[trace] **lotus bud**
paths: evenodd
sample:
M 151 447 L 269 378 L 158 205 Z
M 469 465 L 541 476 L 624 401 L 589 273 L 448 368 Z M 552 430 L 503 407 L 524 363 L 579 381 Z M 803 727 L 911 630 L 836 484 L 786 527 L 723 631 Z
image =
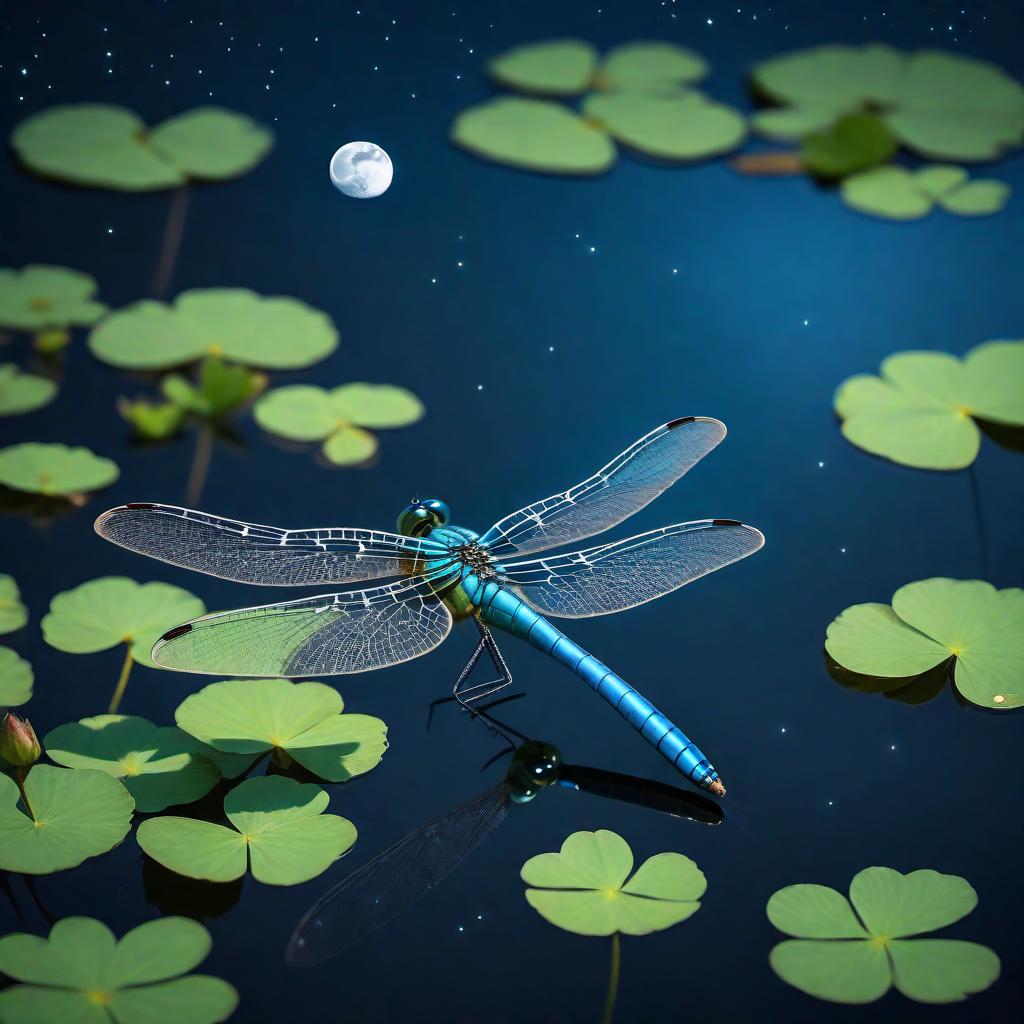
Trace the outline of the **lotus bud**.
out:
M 12 712 L 8 712 L 0 725 L 0 755 L 11 765 L 22 768 L 32 766 L 40 757 L 42 752 L 40 743 L 29 721 Z

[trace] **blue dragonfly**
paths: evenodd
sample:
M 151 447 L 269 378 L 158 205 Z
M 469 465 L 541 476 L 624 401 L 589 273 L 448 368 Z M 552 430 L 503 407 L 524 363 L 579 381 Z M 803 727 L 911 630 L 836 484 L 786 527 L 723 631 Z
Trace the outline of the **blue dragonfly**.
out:
M 562 546 L 606 531 L 645 507 L 722 441 L 727 428 L 717 419 L 691 416 L 674 420 L 645 435 L 584 482 L 511 513 L 482 534 L 450 523 L 449 507 L 439 499 L 416 500 L 399 514 L 396 533 L 353 528 L 283 529 L 253 524 L 163 504 L 132 503 L 106 511 L 96 522 L 97 533 L 118 545 L 181 567 L 244 583 L 280 586 L 316 586 L 399 577 L 385 584 L 206 615 L 169 630 L 153 647 L 152 660 L 165 668 L 195 673 L 257 677 L 310 677 L 364 672 L 410 661 L 440 646 L 456 620 L 472 620 L 480 634 L 479 643 L 455 683 L 452 693 L 465 707 L 511 683 L 511 675 L 491 630 L 519 637 L 574 672 L 609 703 L 691 782 L 722 797 L 726 790 L 716 770 L 694 742 L 631 685 L 555 627 L 547 617 L 580 618 L 616 613 L 646 603 L 757 551 L 765 541 L 759 530 L 732 519 L 710 519 L 683 523 L 566 553 L 526 559 L 521 556 Z M 469 675 L 486 652 L 499 677 L 470 687 Z

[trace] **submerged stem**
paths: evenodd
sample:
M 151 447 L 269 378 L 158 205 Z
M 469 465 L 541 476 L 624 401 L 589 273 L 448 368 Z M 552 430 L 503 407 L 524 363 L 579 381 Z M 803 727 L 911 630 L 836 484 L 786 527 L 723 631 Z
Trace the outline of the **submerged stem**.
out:
M 108 713 L 112 715 L 116 713 L 125 692 L 133 663 L 133 661 L 130 644 L 126 644 L 126 651 L 124 660 L 118 680 L 108 708 Z
M 189 187 L 184 185 L 174 191 L 169 208 L 160 252 L 151 288 L 154 298 L 162 299 L 169 289 L 173 275 L 182 238 L 189 197 Z
M 26 777 L 31 766 L 17 766 L 14 771 L 14 776 L 20 792 L 23 804 L 29 816 L 35 821 L 37 820 L 26 793 L 24 783 Z
M 194 508 L 199 503 L 210 463 L 214 438 L 213 428 L 209 423 L 204 421 L 198 431 L 195 451 L 186 490 L 185 502 L 186 506 Z
M 601 1024 L 611 1024 L 614 1016 L 620 972 L 621 958 L 621 950 L 620 935 L 617 931 L 612 937 L 612 944 L 608 988 L 601 1020 Z
M 795 175 L 804 173 L 806 169 L 799 151 L 765 151 L 740 155 L 731 161 L 731 166 L 741 173 L 760 176 Z

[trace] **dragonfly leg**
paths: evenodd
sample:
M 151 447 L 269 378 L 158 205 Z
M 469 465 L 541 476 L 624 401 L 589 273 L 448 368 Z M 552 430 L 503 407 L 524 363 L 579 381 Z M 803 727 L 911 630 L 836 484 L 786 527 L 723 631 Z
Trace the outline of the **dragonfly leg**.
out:
M 440 704 L 456 701 L 463 708 L 476 714 L 471 704 L 503 689 L 511 684 L 512 677 L 507 665 L 489 629 L 478 620 L 474 620 L 480 633 L 480 641 L 456 680 L 450 696 L 436 700 L 431 703 L 428 718 L 428 729 L 435 707 Z M 497 678 L 468 687 L 464 685 L 485 652 L 487 652 L 498 674 Z

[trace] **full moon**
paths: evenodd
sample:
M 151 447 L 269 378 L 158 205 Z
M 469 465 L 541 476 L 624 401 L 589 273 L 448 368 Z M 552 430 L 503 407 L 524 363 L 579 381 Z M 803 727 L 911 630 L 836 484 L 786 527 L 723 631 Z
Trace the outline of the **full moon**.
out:
M 379 196 L 385 192 L 392 182 L 393 168 L 391 159 L 383 149 L 373 143 L 362 141 L 354 141 L 343 146 L 334 153 L 329 166 L 332 183 L 345 195 L 356 198 L 371 198 Z

